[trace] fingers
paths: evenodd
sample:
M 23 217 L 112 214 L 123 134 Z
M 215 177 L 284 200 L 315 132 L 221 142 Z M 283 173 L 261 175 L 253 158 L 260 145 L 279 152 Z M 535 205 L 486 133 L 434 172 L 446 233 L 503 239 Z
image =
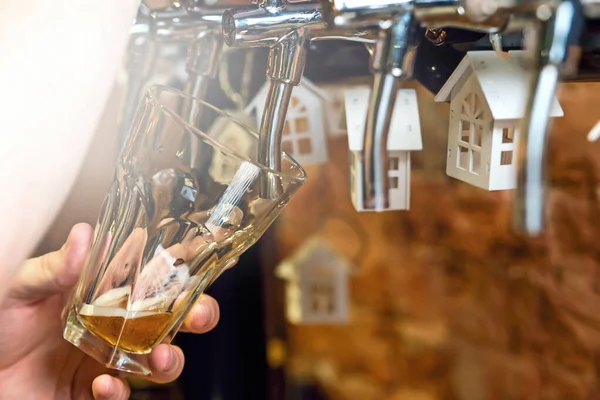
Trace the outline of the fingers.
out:
M 130 396 L 130 387 L 124 380 L 104 374 L 95 379 L 92 384 L 92 392 L 95 400 L 128 400 Z
M 168 383 L 173 381 L 178 378 L 182 371 L 184 366 L 184 356 L 182 350 L 178 347 L 165 344 L 161 344 L 154 349 L 150 355 L 149 359 L 149 363 L 152 370 L 152 374 L 148 379 L 157 383 Z
M 210 296 L 202 294 L 187 316 L 181 329 L 182 332 L 189 332 L 199 334 L 205 333 L 215 328 L 220 318 L 220 313 L 219 306 L 216 300 Z
M 10 296 L 29 302 L 33 302 L 57 293 L 63 292 L 72 288 L 77 282 L 84 264 L 93 234 L 92 228 L 87 224 L 77 224 L 72 229 L 66 242 L 60 250 L 35 258 L 27 260 L 19 270 L 11 286 Z

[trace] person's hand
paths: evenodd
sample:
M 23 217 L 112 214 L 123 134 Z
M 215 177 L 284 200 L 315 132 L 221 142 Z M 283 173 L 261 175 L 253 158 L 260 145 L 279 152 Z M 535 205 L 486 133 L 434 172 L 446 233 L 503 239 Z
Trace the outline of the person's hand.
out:
M 59 251 L 26 261 L 19 271 L 11 285 L 7 296 L 0 306 L 0 399 L 51 399 L 70 400 L 90 399 L 115 400 L 128 399 L 130 390 L 126 381 L 116 375 L 115 371 L 108 370 L 63 339 L 61 313 L 70 291 L 75 285 L 82 270 L 92 235 L 92 228 L 86 224 L 79 224 L 73 228 L 66 243 Z M 176 346 L 161 344 L 154 349 L 149 358 L 153 373 L 148 379 L 160 383 L 171 382 L 178 377 L 184 366 L 183 352 Z M 204 333 L 213 329 L 219 320 L 219 306 L 213 298 L 203 294 L 188 316 L 181 330 L 196 333 Z

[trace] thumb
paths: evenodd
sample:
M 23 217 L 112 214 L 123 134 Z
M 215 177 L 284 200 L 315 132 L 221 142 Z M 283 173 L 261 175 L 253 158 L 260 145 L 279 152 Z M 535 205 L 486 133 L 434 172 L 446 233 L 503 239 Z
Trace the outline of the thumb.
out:
M 88 252 L 93 232 L 91 226 L 87 224 L 77 224 L 72 229 L 65 243 L 60 250 L 27 260 L 19 270 L 11 286 L 10 297 L 31 302 L 37 301 L 58 293 L 68 291 L 76 284 L 80 275 Z

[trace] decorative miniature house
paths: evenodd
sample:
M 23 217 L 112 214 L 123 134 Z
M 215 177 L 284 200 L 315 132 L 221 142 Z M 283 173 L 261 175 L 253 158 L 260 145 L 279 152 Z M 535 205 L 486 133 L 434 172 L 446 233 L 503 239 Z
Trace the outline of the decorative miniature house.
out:
M 242 157 L 252 160 L 256 158 L 257 151 L 257 140 L 251 136 L 250 132 L 244 129 L 238 124 L 225 117 L 218 117 L 212 124 L 207 133 L 209 136 L 215 138 L 218 142 Z M 230 157 L 225 157 L 222 152 L 214 151 L 210 169 L 210 174 L 216 182 L 227 184 L 231 181 L 241 164 L 241 160 Z M 232 115 L 244 124 L 252 123 L 246 115 Z
M 304 78 L 299 86 L 294 87 L 288 109 L 282 139 L 282 149 L 302 165 L 311 165 L 324 163 L 328 159 L 326 134 L 327 122 L 326 118 L 331 101 L 325 92 L 321 90 L 307 79 Z M 268 91 L 268 81 L 260 90 L 246 109 L 247 114 L 254 113 L 256 120 L 256 127 L 260 125 Z
M 328 246 L 323 238 L 317 237 L 309 240 L 290 258 L 282 262 L 277 268 L 276 273 L 278 277 L 286 281 L 286 313 L 288 321 L 295 324 L 334 324 L 345 323 L 348 318 L 348 305 L 349 299 L 348 286 L 350 266 L 345 260 Z
M 450 102 L 450 112 L 447 157 L 447 175 L 486 190 L 501 190 L 514 189 L 516 185 L 516 168 L 518 133 L 518 124 L 524 115 L 529 87 L 530 74 L 520 64 L 521 51 L 510 52 L 508 57 L 503 57 L 494 51 L 475 51 L 467 53 L 459 65 L 434 99 L 438 102 Z M 563 111 L 555 97 L 550 108 L 550 117 L 563 117 Z
M 409 89 L 403 89 L 398 91 L 389 132 L 387 146 L 389 190 L 389 210 L 408 210 L 410 206 L 410 192 L 411 152 L 423 150 L 417 98 L 415 90 Z M 350 183 L 351 197 L 356 211 L 366 211 L 363 205 L 362 163 L 365 128 L 370 92 L 370 87 L 357 87 L 345 90 L 345 108 L 350 156 Z M 377 209 L 370 209 L 367 211 L 382 211 Z

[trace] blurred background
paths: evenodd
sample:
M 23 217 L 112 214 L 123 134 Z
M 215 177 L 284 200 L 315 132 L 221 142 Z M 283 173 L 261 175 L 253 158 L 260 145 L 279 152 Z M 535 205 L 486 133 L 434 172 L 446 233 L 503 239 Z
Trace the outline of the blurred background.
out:
M 600 399 L 600 190 L 600 145 L 587 142 L 586 135 L 598 121 L 600 84 L 561 84 L 558 98 L 565 115 L 554 122 L 551 139 L 548 225 L 543 237 L 533 240 L 517 236 L 511 229 L 511 192 L 487 192 L 445 176 L 449 105 L 434 102 L 432 94 L 414 82 L 406 84 L 417 91 L 424 150 L 412 155 L 411 211 L 357 214 L 349 201 L 348 144 L 346 134 L 327 136 L 328 162 L 306 168 L 309 179 L 265 237 L 242 257 L 238 265 L 218 279 L 208 292 L 221 303 L 221 321 L 213 332 L 199 336 L 180 334 L 175 338 L 186 354 L 186 367 L 181 378 L 172 385 L 158 386 L 136 383 L 133 399 L 288 400 L 435 400 Z M 286 282 L 277 269 L 314 238 L 323 238 L 338 259 L 346 261 L 342 285 L 348 285 L 347 318 L 331 323 L 290 322 L 286 312 Z M 42 253 L 60 248 L 73 224 L 84 221 L 94 225 L 114 168 L 120 144 L 117 125 L 123 102 L 124 81 L 118 82 L 78 180 L 68 200 L 37 252 Z M 371 82 L 367 53 L 362 45 L 340 47 L 323 41 L 310 50 L 305 76 L 330 94 L 351 83 Z M 247 50 L 228 53 L 227 71 L 230 86 L 238 88 L 247 64 Z M 250 94 L 255 95 L 265 82 L 266 50 L 253 50 Z M 235 108 L 218 79 L 208 91 L 209 102 L 226 109 Z M 164 83 L 180 88 L 184 83 L 171 78 Z M 323 112 L 339 106 L 328 101 Z M 164 72 L 174 67 L 166 62 Z

